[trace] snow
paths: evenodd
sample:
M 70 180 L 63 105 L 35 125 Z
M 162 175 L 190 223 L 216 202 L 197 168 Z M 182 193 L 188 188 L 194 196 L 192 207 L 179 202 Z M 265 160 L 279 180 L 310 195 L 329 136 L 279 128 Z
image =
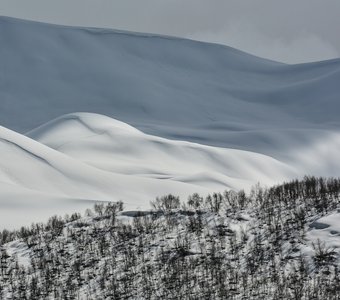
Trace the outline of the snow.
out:
M 16 256 L 20 265 L 25 265 L 23 266 L 28 267 L 31 265 L 30 252 L 30 251 L 26 244 L 22 241 L 14 240 L 16 241 L 9 242 L 6 246 L 6 250 L 8 255 L 11 256 Z
M 258 182 L 269 185 L 308 174 L 319 176 L 339 176 L 340 135 L 339 100 L 340 60 L 294 65 L 287 65 L 259 58 L 226 46 L 176 38 L 103 29 L 68 27 L 0 17 L 0 122 L 4 127 L 0 127 L 0 227 L 13 227 L 43 220 L 52 214 L 85 209 L 89 201 L 124 201 L 128 210 L 147 209 L 154 197 L 170 193 L 177 194 L 183 198 L 194 192 L 202 194 L 230 189 L 248 188 Z
M 104 116 L 86 113 L 65 115 L 27 134 L 32 138 L 54 149 L 101 169 L 131 175 L 165 178 L 178 181 L 201 181 L 209 185 L 209 181 L 220 181 L 219 187 L 225 186 L 228 181 L 232 188 L 237 189 L 248 186 L 248 181 L 253 185 L 256 180 L 271 184 L 282 178 L 289 178 L 295 175 L 294 169 L 264 155 L 238 150 L 213 147 L 182 141 L 174 141 L 145 134 L 123 123 Z
M 62 115 L 77 112 L 89 112 L 103 114 L 131 125 L 149 134 L 168 138 L 254 151 L 277 157 L 283 155 L 292 147 L 313 143 L 327 131 L 339 128 L 339 100 L 340 60 L 296 65 L 287 65 L 258 58 L 229 47 L 189 40 L 145 34 L 138 34 L 105 29 L 92 29 L 51 25 L 2 17 L 0 21 L 1 66 L 0 89 L 1 106 L 0 117 L 2 125 L 23 133 Z
M 335 213 L 316 219 L 312 224 L 311 222 L 309 230 L 307 236 L 308 239 L 316 245 L 319 239 L 324 245 L 327 249 L 331 249 L 340 254 L 340 212 L 333 212 Z
M 294 169 L 268 156 L 240 150 L 219 148 L 187 142 L 175 141 L 148 135 L 126 124 L 101 115 L 84 113 L 66 115 L 48 123 L 29 133 L 30 138 L 5 128 L 0 128 L 0 182 L 2 190 L 0 194 L 0 226 L 12 227 L 18 224 L 23 225 L 31 222 L 44 220 L 52 214 L 69 212 L 73 210 L 85 209 L 89 205 L 88 201 L 123 201 L 127 210 L 148 209 L 150 200 L 170 192 L 185 198 L 196 191 L 203 195 L 231 188 L 235 189 L 248 188 L 259 181 L 270 185 L 297 175 Z

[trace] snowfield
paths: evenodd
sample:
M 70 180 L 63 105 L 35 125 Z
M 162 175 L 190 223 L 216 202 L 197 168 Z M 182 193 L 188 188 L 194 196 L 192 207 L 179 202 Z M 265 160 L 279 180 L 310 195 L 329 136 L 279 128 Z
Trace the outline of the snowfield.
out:
M 87 201 L 123 201 L 127 209 L 141 210 L 149 207 L 149 201 L 165 193 L 175 193 L 185 198 L 195 192 L 206 195 L 217 190 L 249 188 L 260 181 L 270 185 L 298 175 L 293 168 L 270 157 L 246 151 L 206 146 L 188 142 L 174 141 L 147 135 L 126 124 L 104 116 L 86 113 L 78 113 L 61 117 L 28 133 L 31 138 L 4 128 L 0 128 L 0 148 L 2 155 L 0 159 L 0 179 L 2 190 L 0 197 L 0 218 L 1 226 L 11 227 L 17 224 L 29 224 L 33 221 L 42 220 L 55 213 L 63 213 L 86 208 L 90 205 Z M 12 217 L 22 213 L 24 215 L 19 219 Z
M 83 200 L 98 201 L 116 201 L 121 200 L 125 202 L 127 208 L 140 209 L 148 205 L 150 200 L 165 192 L 169 193 L 175 190 L 178 194 L 187 195 L 199 189 L 204 195 L 208 193 L 209 189 L 188 183 L 177 182 L 155 178 L 147 178 L 138 176 L 106 171 L 88 165 L 41 144 L 31 139 L 4 128 L 0 128 L 0 147 L 2 155 L 0 161 L 0 180 L 1 184 L 0 203 L 0 220 L 2 227 L 11 227 L 15 225 L 29 224 L 51 214 L 58 213 L 73 212 L 81 203 L 84 210 L 90 204 Z
M 196 191 L 202 195 L 227 189 L 248 189 L 257 182 L 270 185 L 305 175 L 326 176 L 339 176 L 340 162 L 340 138 L 339 105 L 340 60 L 296 65 L 287 65 L 259 58 L 225 46 L 177 38 L 104 29 L 60 26 L 0 17 L 0 125 L 0 168 L 0 227 L 16 227 L 43 220 L 55 213 L 61 214 L 85 209 L 93 201 L 124 201 L 127 210 L 146 209 L 153 198 L 169 193 L 177 194 L 184 199 Z
M 0 21 L 0 66 L 0 94 L 1 102 L 0 119 L 3 126 L 23 133 L 67 113 L 88 112 L 103 114 L 131 125 L 147 133 L 162 137 L 218 146 L 229 147 L 276 155 L 283 154 L 293 146 L 305 145 L 323 136 L 326 130 L 338 130 L 340 125 L 338 115 L 339 105 L 340 59 L 307 64 L 287 65 L 258 58 L 229 47 L 183 39 L 146 34 L 140 34 L 104 29 L 82 28 L 59 26 L 2 17 Z

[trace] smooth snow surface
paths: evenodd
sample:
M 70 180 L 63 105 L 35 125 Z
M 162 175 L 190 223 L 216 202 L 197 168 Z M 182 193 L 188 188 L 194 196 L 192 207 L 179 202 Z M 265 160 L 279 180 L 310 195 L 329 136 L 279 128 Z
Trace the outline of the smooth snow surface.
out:
M 31 137 L 48 146 L 77 159 L 101 169 L 112 172 L 143 177 L 166 179 L 200 185 L 218 189 L 225 187 L 236 189 L 247 187 L 257 181 L 264 182 L 270 184 L 277 182 L 283 178 L 290 178 L 295 175 L 294 169 L 267 156 L 240 150 L 218 148 L 180 141 L 173 141 L 145 134 L 121 122 L 100 115 L 81 113 L 83 114 L 70 114 L 57 119 L 29 133 Z
M 111 172 L 96 168 L 72 158 L 60 152 L 56 151 L 29 138 L 4 128 L 0 126 L 0 149 L 1 153 L 0 162 L 0 225 L 9 227 L 15 224 L 29 223 L 35 220 L 41 220 L 52 214 L 66 212 L 89 207 L 89 201 L 124 201 L 127 209 L 142 209 L 149 206 L 149 201 L 160 195 L 173 192 L 184 197 L 196 191 L 206 195 L 211 189 L 189 183 L 157 178 L 142 177 L 134 174 L 125 175 L 124 172 Z
M 100 115 L 85 113 L 65 115 L 33 131 L 29 135 L 37 141 L 2 127 L 0 131 L 0 183 L 2 192 L 0 194 L 0 226 L 8 226 L 18 223 L 18 219 L 10 219 L 14 215 L 23 214 L 20 223 L 43 219 L 50 214 L 66 212 L 72 209 L 84 209 L 89 205 L 88 201 L 124 201 L 126 209 L 141 209 L 149 207 L 149 202 L 157 196 L 169 193 L 173 193 L 185 198 L 195 192 L 205 195 L 230 188 L 235 189 L 248 188 L 259 181 L 268 184 L 273 184 L 298 175 L 293 168 L 267 156 L 240 150 L 226 149 L 178 141 L 172 141 L 162 138 L 147 135 L 122 122 Z
M 144 209 L 155 196 L 173 193 L 185 197 L 192 192 L 206 193 L 228 189 L 248 188 L 258 182 L 268 185 L 304 175 L 340 176 L 340 119 L 340 60 L 296 65 L 287 65 L 258 58 L 228 47 L 177 38 L 100 29 L 59 26 L 0 17 L 0 122 L 4 127 L 0 128 L 0 227 L 21 225 L 43 219 L 53 213 L 71 212 L 86 207 L 88 201 L 106 200 L 124 200 L 128 209 Z
M 123 32 L 105 29 L 81 28 L 51 25 L 2 17 L 0 21 L 0 96 L 1 102 L 0 119 L 2 125 L 20 132 L 25 132 L 62 115 L 81 111 L 104 114 L 129 124 L 147 133 L 167 138 L 198 142 L 202 144 L 214 145 L 283 155 L 292 145 L 304 145 L 323 135 L 322 129 L 339 128 L 340 92 L 340 60 L 296 65 L 287 65 L 262 59 L 225 46 L 169 37 Z

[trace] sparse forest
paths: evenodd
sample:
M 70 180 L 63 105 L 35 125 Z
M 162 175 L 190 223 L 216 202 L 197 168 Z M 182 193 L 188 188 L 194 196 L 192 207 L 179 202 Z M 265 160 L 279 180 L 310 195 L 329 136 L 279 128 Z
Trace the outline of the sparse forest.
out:
M 99 203 L 82 215 L 78 213 L 63 217 L 53 216 L 44 224 L 34 224 L 16 231 L 3 230 L 0 234 L 0 299 L 307 299 L 340 299 L 340 259 L 338 249 L 332 248 L 323 240 L 310 238 L 309 232 L 317 219 L 338 212 L 340 204 L 340 179 L 306 177 L 302 180 L 296 180 L 269 188 L 255 186 L 250 193 L 230 191 L 215 193 L 204 198 L 197 194 L 181 200 L 174 195 L 163 196 L 151 202 L 152 210 L 140 212 L 123 210 L 123 203 Z M 333 236 L 340 239 L 340 231 Z

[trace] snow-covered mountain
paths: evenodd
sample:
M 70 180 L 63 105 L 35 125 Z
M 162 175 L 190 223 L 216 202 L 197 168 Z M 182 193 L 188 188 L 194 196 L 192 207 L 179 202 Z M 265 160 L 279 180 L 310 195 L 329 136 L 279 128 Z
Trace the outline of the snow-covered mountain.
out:
M 52 214 L 87 208 L 90 201 L 123 201 L 127 209 L 139 210 L 149 207 L 149 202 L 156 197 L 165 193 L 175 193 L 185 198 L 196 191 L 206 195 L 217 190 L 222 191 L 227 188 L 238 189 L 247 188 L 259 181 L 268 184 L 273 184 L 297 175 L 296 169 L 265 155 L 240 150 L 226 149 L 201 145 L 189 142 L 173 141 L 145 134 L 126 124 L 104 116 L 86 113 L 79 113 L 63 116 L 40 127 L 28 134 L 33 139 L 2 127 L 0 131 L 0 183 L 1 187 L 0 200 L 0 226 L 15 224 L 29 223 L 33 220 L 39 220 Z M 22 214 L 19 221 L 12 218 Z
M 281 149 L 290 147 L 292 141 L 300 145 L 301 135 L 309 140 L 318 135 L 315 129 L 339 128 L 339 105 L 340 59 L 310 64 L 288 65 L 262 59 L 225 46 L 169 37 L 116 31 L 107 29 L 79 28 L 45 24 L 2 17 L 0 21 L 0 90 L 1 104 L 0 117 L 2 125 L 21 132 L 25 132 L 64 114 L 83 111 L 104 114 L 132 125 L 145 132 L 168 138 L 193 141 L 206 144 L 270 152 L 274 147 L 276 152 L 283 153 L 275 146 L 279 141 Z
M 216 190 L 247 188 L 256 183 L 272 184 L 307 174 L 338 177 L 340 166 L 340 124 L 338 115 L 340 107 L 340 60 L 296 65 L 288 65 L 262 59 L 225 46 L 169 37 L 101 29 L 60 26 L 0 17 L 0 124 L 4 126 L 0 130 L 0 226 L 10 226 L 42 219 L 53 213 L 61 213 L 87 206 L 87 201 L 106 200 L 124 200 L 128 209 L 143 209 L 155 196 L 172 193 L 185 197 L 194 192 L 205 194 Z
M 298 175 L 293 168 L 265 155 L 239 150 L 220 148 L 180 141 L 173 141 L 145 134 L 126 124 L 100 115 L 79 113 L 64 116 L 50 122 L 29 133 L 32 138 L 50 147 L 77 159 L 101 169 L 112 172 L 143 177 L 166 179 L 173 181 L 184 182 L 214 188 L 220 188 L 224 186 L 234 189 L 240 189 L 254 183 L 256 180 L 270 184 L 283 178 L 287 178 Z

